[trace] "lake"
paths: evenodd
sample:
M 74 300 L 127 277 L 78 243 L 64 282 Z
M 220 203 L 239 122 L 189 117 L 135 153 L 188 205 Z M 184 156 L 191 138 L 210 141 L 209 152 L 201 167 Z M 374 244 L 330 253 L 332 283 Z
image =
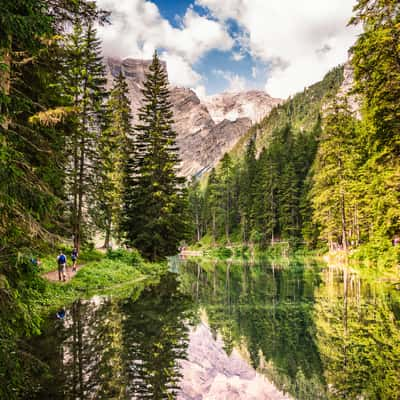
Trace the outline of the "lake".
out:
M 230 400 L 241 399 L 400 399 L 400 293 L 393 284 L 346 268 L 338 268 L 299 259 L 267 260 L 256 263 L 203 260 L 184 260 L 172 259 L 171 272 L 162 278 L 160 283 L 128 298 L 99 297 L 78 301 L 66 308 L 66 317 L 61 321 L 50 315 L 43 335 L 35 341 L 36 356 L 50 367 L 37 387 L 33 387 L 30 399 L 126 399 Z

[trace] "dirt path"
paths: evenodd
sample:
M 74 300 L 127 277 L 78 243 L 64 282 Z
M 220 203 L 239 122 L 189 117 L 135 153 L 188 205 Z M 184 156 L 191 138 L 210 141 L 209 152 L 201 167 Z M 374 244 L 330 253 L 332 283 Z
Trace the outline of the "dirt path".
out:
M 55 270 L 44 274 L 42 276 L 46 279 L 53 282 L 59 282 L 58 269 Z M 66 282 L 73 278 L 76 275 L 77 271 L 81 269 L 84 265 L 77 265 L 77 267 L 76 271 L 72 271 L 72 266 L 67 267 L 66 270 Z

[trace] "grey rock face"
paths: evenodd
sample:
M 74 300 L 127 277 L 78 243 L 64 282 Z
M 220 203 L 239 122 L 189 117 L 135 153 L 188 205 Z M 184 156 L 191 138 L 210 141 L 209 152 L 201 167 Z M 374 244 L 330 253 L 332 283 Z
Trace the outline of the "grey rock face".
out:
M 344 65 L 344 79 L 338 93 L 339 98 L 347 97 L 348 104 L 350 109 L 354 114 L 357 118 L 361 118 L 360 111 L 361 106 L 361 102 L 360 98 L 356 95 L 351 93 L 354 86 L 354 72 L 349 59 Z
M 227 93 L 213 97 L 203 104 L 195 93 L 189 89 L 177 87 L 170 87 L 171 93 L 170 98 L 173 108 L 175 122 L 173 127 L 177 133 L 177 143 L 180 151 L 181 163 L 181 174 L 185 176 L 193 176 L 211 168 L 218 162 L 225 152 L 229 151 L 254 123 L 262 119 L 281 100 L 272 98 L 262 91 L 253 91 L 241 93 Z M 117 76 L 120 71 L 125 75 L 129 89 L 129 95 L 134 124 L 138 122 L 137 111 L 142 103 L 142 95 L 141 91 L 145 77 L 151 61 L 145 60 L 107 58 L 105 62 L 107 69 L 108 87 L 112 87 L 113 77 Z
M 246 91 L 248 92 L 224 93 L 212 96 L 207 99 L 205 103 L 214 121 L 218 123 L 225 119 L 232 121 L 245 117 L 246 118 L 250 118 L 253 123 L 259 122 L 277 105 L 282 103 L 282 100 L 273 98 L 265 92 L 257 90 Z

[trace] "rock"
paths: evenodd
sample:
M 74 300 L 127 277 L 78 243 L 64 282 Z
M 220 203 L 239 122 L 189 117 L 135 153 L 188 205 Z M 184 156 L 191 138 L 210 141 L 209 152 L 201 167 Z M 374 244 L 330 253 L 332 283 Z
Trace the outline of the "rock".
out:
M 240 93 L 226 93 L 212 97 L 203 104 L 194 91 L 186 88 L 170 87 L 170 98 L 173 108 L 175 123 L 173 127 L 177 133 L 177 142 L 182 162 L 180 168 L 181 174 L 188 177 L 199 174 L 215 166 L 225 153 L 231 149 L 248 130 L 254 122 L 261 120 L 276 105 L 282 100 L 272 98 L 264 92 L 258 91 L 252 91 Z M 113 77 L 116 77 L 121 70 L 127 79 L 134 125 L 137 121 L 137 111 L 142 103 L 142 90 L 146 72 L 151 62 L 146 60 L 106 58 L 105 62 L 107 70 L 108 88 L 112 87 Z
M 257 90 L 251 90 L 253 91 L 230 93 L 223 93 L 218 95 L 210 96 L 205 102 L 206 105 L 215 123 L 218 123 L 225 119 L 232 121 L 245 117 L 250 119 L 253 124 L 259 122 L 277 105 L 282 103 L 282 100 L 273 98 L 265 92 Z
M 354 94 L 350 94 L 354 86 L 354 72 L 349 59 L 344 65 L 344 69 L 343 73 L 344 77 L 342 84 L 338 92 L 338 98 L 347 96 L 347 99 L 350 109 L 359 120 L 361 117 L 360 111 L 361 107 L 361 102 L 358 96 Z

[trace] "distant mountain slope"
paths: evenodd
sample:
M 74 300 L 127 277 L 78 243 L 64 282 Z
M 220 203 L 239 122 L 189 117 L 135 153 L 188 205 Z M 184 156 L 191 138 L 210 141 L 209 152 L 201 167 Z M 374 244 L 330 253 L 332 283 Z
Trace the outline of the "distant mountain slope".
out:
M 254 124 L 261 121 L 276 105 L 281 104 L 283 100 L 273 98 L 263 91 L 255 90 L 244 92 L 228 92 L 208 97 L 204 102 L 214 121 L 218 123 L 225 119 L 232 121 L 234 121 L 242 117 L 250 118 Z
M 256 145 L 258 150 L 267 145 L 272 133 L 275 129 L 283 127 L 289 123 L 295 131 L 311 130 L 324 108 L 330 102 L 341 90 L 343 94 L 348 92 L 350 83 L 346 82 L 347 88 L 341 88 L 344 81 L 344 66 L 339 66 L 327 73 L 323 80 L 304 89 L 304 91 L 295 95 L 273 109 L 260 123 L 256 124 L 250 129 L 248 133 L 241 138 L 231 152 L 235 156 L 240 156 L 243 152 L 246 144 L 252 135 L 257 134 L 257 138 Z
M 186 176 L 196 175 L 213 167 L 226 152 L 230 151 L 240 138 L 247 132 L 254 122 L 261 119 L 281 100 L 272 98 L 264 92 L 256 91 L 222 94 L 203 103 L 192 90 L 178 87 L 171 87 L 171 100 L 173 107 L 175 123 L 174 128 L 178 134 L 177 141 L 182 161 L 181 168 L 181 173 Z M 111 88 L 113 77 L 117 76 L 121 70 L 126 77 L 129 89 L 129 94 L 134 122 L 137 122 L 137 111 L 141 104 L 143 81 L 151 61 L 131 59 L 122 60 L 108 57 L 105 61 L 107 69 L 108 84 Z

